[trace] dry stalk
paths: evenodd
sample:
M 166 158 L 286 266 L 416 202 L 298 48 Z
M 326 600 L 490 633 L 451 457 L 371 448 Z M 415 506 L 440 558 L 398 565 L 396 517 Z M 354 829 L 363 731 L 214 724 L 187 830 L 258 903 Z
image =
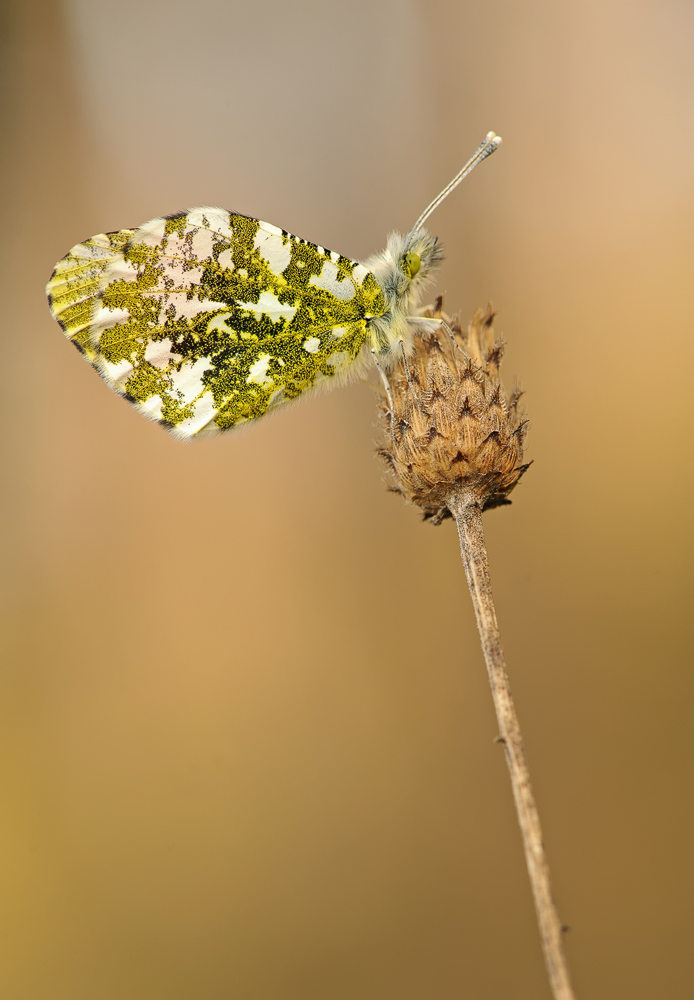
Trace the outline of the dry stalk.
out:
M 500 734 L 508 766 L 547 970 L 554 1000 L 574 1000 L 562 939 L 562 928 L 552 896 L 549 872 L 519 724 L 511 694 L 496 617 L 481 515 L 488 508 L 510 503 L 507 497 L 529 465 L 521 463 L 526 422 L 518 415 L 519 390 L 508 399 L 498 376 L 504 345 L 493 337 L 493 311 L 477 311 L 466 331 L 442 314 L 440 301 L 424 315 L 444 321 L 417 338 L 413 355 L 398 365 L 390 376 L 388 397 L 381 407 L 386 443 L 380 452 L 392 471 L 395 491 L 422 508 L 425 518 L 437 524 L 447 517 L 454 517 L 458 530 L 462 557 L 489 677 Z

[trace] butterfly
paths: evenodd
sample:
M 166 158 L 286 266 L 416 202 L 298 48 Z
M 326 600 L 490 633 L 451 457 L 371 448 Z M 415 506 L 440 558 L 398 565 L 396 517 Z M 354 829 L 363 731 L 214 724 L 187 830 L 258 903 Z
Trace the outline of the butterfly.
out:
M 303 394 L 359 375 L 373 361 L 382 374 L 410 352 L 418 327 L 431 322 L 416 315 L 423 290 L 442 257 L 440 243 L 422 227 L 429 216 L 471 170 L 498 147 L 502 140 L 491 131 L 462 169 L 423 212 L 407 236 L 392 232 L 384 251 L 360 263 L 255 218 L 213 207 L 198 208 L 149 221 L 139 228 L 97 235 L 73 247 L 58 263 L 46 288 L 51 311 L 68 337 L 110 387 L 130 401 L 143 415 L 158 421 L 182 439 L 218 433 L 260 417 Z

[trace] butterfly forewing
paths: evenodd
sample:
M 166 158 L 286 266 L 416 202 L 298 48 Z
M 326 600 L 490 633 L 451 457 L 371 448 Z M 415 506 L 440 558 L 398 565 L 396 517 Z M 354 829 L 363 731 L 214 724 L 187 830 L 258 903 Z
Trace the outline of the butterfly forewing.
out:
M 254 418 L 350 368 L 367 340 L 367 320 L 385 313 L 384 297 L 375 277 L 362 265 L 256 219 L 214 208 L 202 208 L 148 223 L 139 229 L 99 236 L 78 245 L 59 263 L 49 285 L 50 306 L 69 337 L 80 347 L 112 388 L 125 395 L 146 415 L 161 420 L 183 436 L 224 430 Z

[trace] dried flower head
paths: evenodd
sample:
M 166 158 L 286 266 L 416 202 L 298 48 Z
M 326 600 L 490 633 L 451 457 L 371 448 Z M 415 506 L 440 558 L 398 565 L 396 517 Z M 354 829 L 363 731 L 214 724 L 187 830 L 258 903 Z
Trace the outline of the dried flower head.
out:
M 498 376 L 504 343 L 494 338 L 492 309 L 478 310 L 465 331 L 456 318 L 449 320 L 442 315 L 440 298 L 434 307 L 425 312 L 425 316 L 444 319 L 446 325 L 416 337 L 414 351 L 406 361 L 403 357 L 388 378 L 390 392 L 380 408 L 385 442 L 379 453 L 389 465 L 394 481 L 392 489 L 423 509 L 425 518 L 437 524 L 450 515 L 449 503 L 462 492 L 474 497 L 481 510 L 509 503 L 508 496 L 530 464 L 522 464 L 523 444 L 527 423 L 517 412 L 521 392 L 517 388 L 508 398 Z

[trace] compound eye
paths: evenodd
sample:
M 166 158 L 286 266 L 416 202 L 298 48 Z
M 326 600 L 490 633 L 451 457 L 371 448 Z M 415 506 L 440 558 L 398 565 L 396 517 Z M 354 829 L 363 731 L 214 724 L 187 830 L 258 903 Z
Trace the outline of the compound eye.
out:
M 410 278 L 414 277 L 419 271 L 421 267 L 421 260 L 418 254 L 409 252 L 405 256 L 405 262 Z

